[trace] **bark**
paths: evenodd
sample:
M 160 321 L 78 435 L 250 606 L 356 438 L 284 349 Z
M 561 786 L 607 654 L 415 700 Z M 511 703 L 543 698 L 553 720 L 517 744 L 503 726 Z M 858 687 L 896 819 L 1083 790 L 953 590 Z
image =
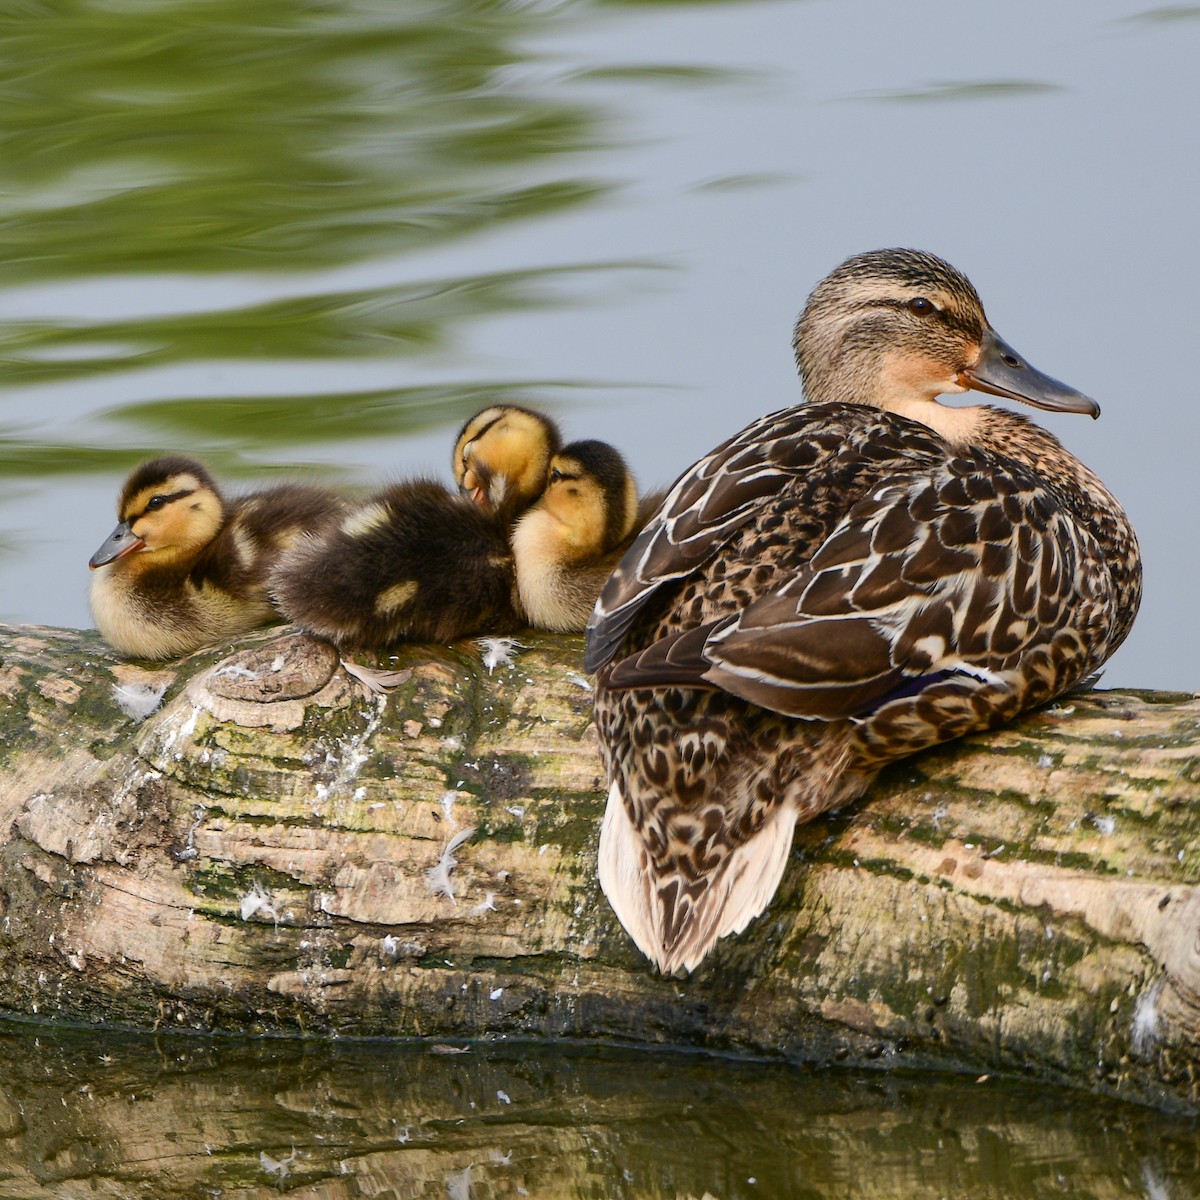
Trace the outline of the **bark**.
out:
M 1107 691 L 1072 697 L 996 733 L 968 739 L 892 767 L 859 805 L 800 828 L 785 884 L 767 912 L 742 937 L 727 939 L 687 981 L 653 974 L 614 919 L 594 879 L 594 851 L 604 796 L 579 639 L 529 634 L 514 663 L 487 669 L 475 647 L 411 647 L 397 658 L 406 678 L 389 697 L 370 696 L 340 669 L 330 649 L 279 629 L 155 670 L 121 662 L 91 633 L 23 627 L 0 632 L 0 1008 L 43 1019 L 151 1028 L 475 1039 L 503 1035 L 689 1045 L 798 1060 L 1020 1074 L 1187 1111 L 1200 1110 L 1200 701 L 1191 695 Z M 166 686 L 163 706 L 139 723 L 118 707 L 117 685 Z

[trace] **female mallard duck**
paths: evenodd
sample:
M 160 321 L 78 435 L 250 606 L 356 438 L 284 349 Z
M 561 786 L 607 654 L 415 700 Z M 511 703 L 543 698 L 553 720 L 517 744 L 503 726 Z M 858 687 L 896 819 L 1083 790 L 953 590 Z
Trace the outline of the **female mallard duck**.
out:
M 128 477 L 118 500 L 119 525 L 91 558 L 90 604 L 98 630 L 113 647 L 127 656 L 157 659 L 175 657 L 278 619 L 266 591 L 267 574 L 275 560 L 297 534 L 337 518 L 348 509 L 345 500 L 328 491 L 300 485 L 285 485 L 225 501 L 208 471 L 192 458 L 171 455 L 143 463 Z
M 588 670 L 597 671 L 596 718 L 611 784 L 599 849 L 599 877 L 616 913 L 639 947 L 665 972 L 691 971 L 720 937 L 741 931 L 770 901 L 785 869 L 795 824 L 859 796 L 885 762 L 1005 720 L 1078 684 L 1103 664 L 1127 635 L 1141 596 L 1138 544 L 1125 512 L 1103 484 L 1050 434 L 1023 418 L 991 406 L 944 408 L 935 397 L 974 388 L 1054 411 L 1100 413 L 1094 401 L 1033 369 L 991 330 L 974 286 L 952 266 L 926 253 L 888 249 L 851 258 L 816 287 L 796 327 L 796 355 L 809 403 L 759 419 L 684 473 L 621 563 L 599 599 L 589 630 Z
M 636 485 L 620 453 L 604 442 L 588 440 L 569 444 L 551 460 L 546 489 L 538 501 L 516 525 L 511 539 L 519 604 L 529 626 L 556 632 L 583 632 L 601 590 L 636 533 L 662 500 L 660 495 L 639 504 Z
M 460 494 L 430 480 L 414 480 L 392 485 L 366 500 L 334 527 L 301 540 L 280 560 L 270 584 L 279 610 L 309 632 L 347 648 L 380 650 L 404 640 L 448 643 L 476 633 L 510 633 L 525 624 L 514 602 L 513 566 L 509 540 L 513 523 L 540 495 L 545 486 L 550 460 L 561 442 L 557 426 L 545 416 L 514 406 L 493 406 L 473 416 L 457 435 L 452 463 Z

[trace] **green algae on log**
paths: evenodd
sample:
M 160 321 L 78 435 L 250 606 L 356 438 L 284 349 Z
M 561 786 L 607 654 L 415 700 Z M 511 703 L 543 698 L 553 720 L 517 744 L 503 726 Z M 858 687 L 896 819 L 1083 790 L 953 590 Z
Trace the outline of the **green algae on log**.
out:
M 475 646 L 409 648 L 396 657 L 401 683 L 389 696 L 367 695 L 325 647 L 285 630 L 266 630 L 230 647 L 152 669 L 119 661 L 92 633 L 24 627 L 0 630 L 0 1009 L 41 1019 L 195 1030 L 447 1038 L 554 1037 L 693 1046 L 791 1059 L 1022 1074 L 1174 1108 L 1200 1110 L 1200 703 L 1193 695 L 1105 691 L 1072 697 L 996 733 L 967 739 L 890 768 L 860 804 L 801 828 L 781 892 L 745 935 L 726 940 L 688 980 L 657 977 L 621 931 L 594 880 L 595 845 L 604 797 L 579 639 L 529 634 L 513 662 L 486 668 Z M 165 687 L 164 703 L 140 723 L 126 714 L 117 695 Z

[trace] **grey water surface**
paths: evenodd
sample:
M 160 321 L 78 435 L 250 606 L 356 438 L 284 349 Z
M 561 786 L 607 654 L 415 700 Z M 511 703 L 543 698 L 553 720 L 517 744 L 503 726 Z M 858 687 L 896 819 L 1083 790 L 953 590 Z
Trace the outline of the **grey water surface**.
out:
M 884 245 L 916 245 L 944 255 L 974 278 L 996 327 L 1037 365 L 1100 399 L 1102 420 L 1038 414 L 1123 497 L 1142 536 L 1148 586 L 1141 619 L 1106 683 L 1192 690 L 1200 679 L 1200 640 L 1188 636 L 1197 572 L 1190 490 L 1198 428 L 1194 358 L 1200 6 L 1149 8 L 1129 0 L 896 5 L 884 0 L 695 1 L 441 0 L 423 1 L 60 0 L 19 6 L 7 17 L 0 86 L 0 620 L 86 625 L 86 559 L 111 526 L 117 485 L 133 461 L 160 449 L 198 452 L 235 485 L 314 471 L 356 486 L 419 470 L 443 475 L 456 423 L 481 404 L 509 397 L 552 408 L 572 436 L 600 436 L 620 446 L 646 486 L 663 483 L 752 417 L 797 400 L 789 328 L 810 286 L 848 253 Z

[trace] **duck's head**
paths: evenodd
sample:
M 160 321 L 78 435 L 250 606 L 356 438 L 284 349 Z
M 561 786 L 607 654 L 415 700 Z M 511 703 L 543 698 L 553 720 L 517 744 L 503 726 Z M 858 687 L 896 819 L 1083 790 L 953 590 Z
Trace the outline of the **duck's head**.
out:
M 561 551 L 566 557 L 581 558 L 601 555 L 617 547 L 632 529 L 637 513 L 636 485 L 622 456 L 606 442 L 585 440 L 569 444 L 550 460 L 545 490 L 535 510 L 552 519 Z
M 124 484 L 118 502 L 119 524 L 89 560 L 89 567 L 95 569 L 135 552 L 138 566 L 172 563 L 196 554 L 216 536 L 224 521 L 224 506 L 214 481 L 201 464 L 187 457 L 171 456 L 151 460 L 137 467 Z
M 795 327 L 794 347 L 806 394 L 812 402 L 855 401 L 908 416 L 940 429 L 954 424 L 953 411 L 937 404 L 936 396 L 975 389 L 1053 411 L 1099 415 L 1099 406 L 1089 397 L 1035 369 L 991 328 L 976 290 L 967 278 L 951 265 L 928 253 L 905 249 L 887 249 L 856 255 L 839 266 L 814 289 Z
M 483 409 L 466 423 L 456 439 L 452 466 L 460 491 L 485 508 L 515 514 L 536 500 L 545 485 L 550 459 L 562 443 L 556 423 L 540 414 L 517 406 L 501 405 Z

